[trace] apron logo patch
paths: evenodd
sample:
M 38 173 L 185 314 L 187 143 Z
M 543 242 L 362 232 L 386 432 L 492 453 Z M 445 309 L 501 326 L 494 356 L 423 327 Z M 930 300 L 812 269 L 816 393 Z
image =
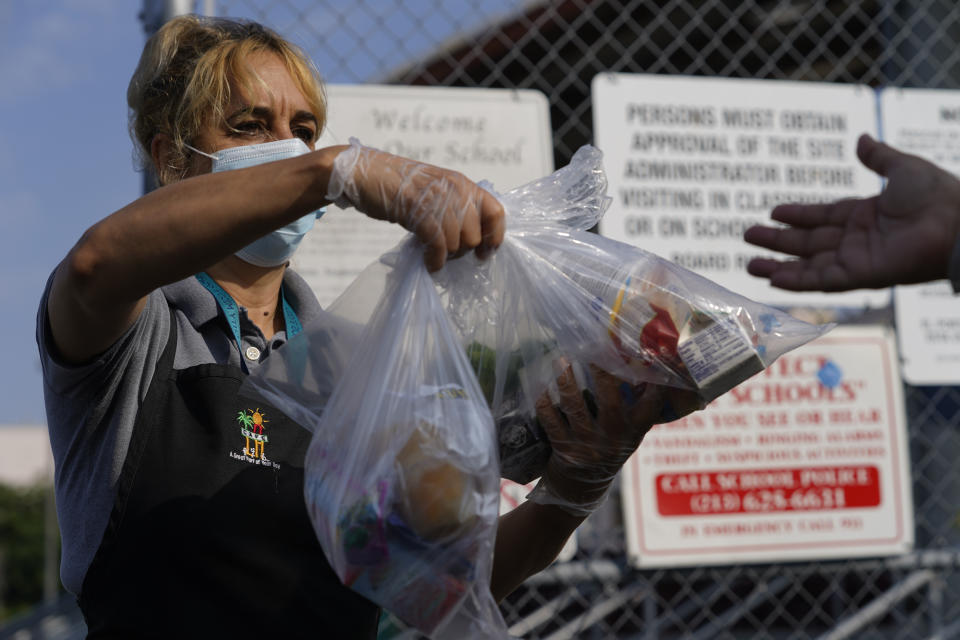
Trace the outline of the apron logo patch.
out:
M 234 459 L 243 460 L 249 463 L 279 468 L 279 464 L 271 461 L 265 456 L 265 445 L 270 440 L 264 431 L 264 425 L 269 422 L 259 408 L 254 409 L 240 410 L 235 418 L 240 425 L 240 431 L 245 440 L 242 453 L 230 452 L 230 457 Z

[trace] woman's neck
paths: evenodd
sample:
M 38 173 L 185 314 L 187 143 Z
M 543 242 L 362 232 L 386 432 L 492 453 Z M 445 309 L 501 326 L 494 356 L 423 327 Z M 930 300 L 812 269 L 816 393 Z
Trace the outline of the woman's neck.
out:
M 261 330 L 268 341 L 276 332 L 282 330 L 284 325 L 280 292 L 286 266 L 270 267 L 260 267 L 246 262 L 234 256 L 229 257 L 207 269 L 207 273 L 231 296 L 238 305 L 246 308 L 249 319 Z

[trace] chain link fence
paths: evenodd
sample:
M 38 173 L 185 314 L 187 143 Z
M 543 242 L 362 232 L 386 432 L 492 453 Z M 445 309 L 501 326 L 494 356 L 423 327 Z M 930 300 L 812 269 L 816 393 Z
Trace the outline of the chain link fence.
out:
M 578 146 L 592 141 L 590 82 L 595 74 L 611 71 L 857 83 L 871 85 L 960 89 L 960 8 L 954 0 L 878 0 L 859 2 L 824 0 L 557 0 L 550 2 L 415 0 L 239 0 L 216 3 L 216 14 L 260 20 L 297 42 L 312 56 L 330 83 L 372 83 L 537 89 L 549 97 L 556 167 L 565 165 Z M 916 552 L 898 558 L 640 571 L 626 564 L 623 530 L 616 495 L 580 529 L 578 556 L 531 579 L 502 605 L 513 632 L 530 638 L 960 638 L 960 428 L 960 393 L 949 387 L 908 387 L 907 395 L 916 524 Z M 381 637 L 411 635 L 390 618 L 384 621 Z

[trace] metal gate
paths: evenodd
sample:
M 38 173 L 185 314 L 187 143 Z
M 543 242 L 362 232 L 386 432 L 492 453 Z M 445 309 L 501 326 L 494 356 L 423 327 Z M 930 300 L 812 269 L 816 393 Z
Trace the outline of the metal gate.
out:
M 874 86 L 959 88 L 960 71 L 960 9 L 954 0 L 878 0 L 862 2 L 823 0 L 561 0 L 542 2 L 420 0 L 238 0 L 216 2 L 216 14 L 260 20 L 298 43 L 311 55 L 328 81 L 539 89 L 549 98 L 556 166 L 564 166 L 578 146 L 592 141 L 590 81 L 599 72 L 612 71 L 858 83 Z M 616 496 L 581 528 L 578 553 L 573 562 L 555 566 L 534 577 L 505 601 L 502 608 L 514 633 L 532 638 L 960 638 L 960 392 L 950 387 L 908 387 L 907 395 L 918 550 L 906 556 L 884 559 L 640 571 L 627 566 Z M 408 636 L 394 619 L 385 620 L 381 637 Z

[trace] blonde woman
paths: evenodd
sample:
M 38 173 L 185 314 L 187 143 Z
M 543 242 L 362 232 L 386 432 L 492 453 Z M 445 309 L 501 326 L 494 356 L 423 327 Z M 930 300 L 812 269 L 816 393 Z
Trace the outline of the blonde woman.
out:
M 302 52 L 258 24 L 187 16 L 168 22 L 147 44 L 128 90 L 132 134 L 147 165 L 156 172 L 160 188 L 109 215 L 87 230 L 51 275 L 38 312 L 37 336 L 43 364 L 48 423 L 56 461 L 56 492 L 63 543 L 62 580 L 78 598 L 92 637 L 278 637 L 375 638 L 378 607 L 341 585 L 322 554 L 302 502 L 303 458 L 309 435 L 271 406 L 251 406 L 236 393 L 244 377 L 308 322 L 322 320 L 323 313 L 306 284 L 286 264 L 327 203 L 335 201 L 368 216 L 400 224 L 424 241 L 426 266 L 434 270 L 463 252 L 489 253 L 504 239 L 504 213 L 497 200 L 460 174 L 352 144 L 313 150 L 326 118 L 321 81 Z M 498 599 L 551 561 L 584 515 L 578 511 L 528 502 L 500 523 L 492 588 Z M 580 487 L 575 473 L 554 484 L 575 497 Z M 560 385 L 574 404 L 582 401 L 571 377 Z

